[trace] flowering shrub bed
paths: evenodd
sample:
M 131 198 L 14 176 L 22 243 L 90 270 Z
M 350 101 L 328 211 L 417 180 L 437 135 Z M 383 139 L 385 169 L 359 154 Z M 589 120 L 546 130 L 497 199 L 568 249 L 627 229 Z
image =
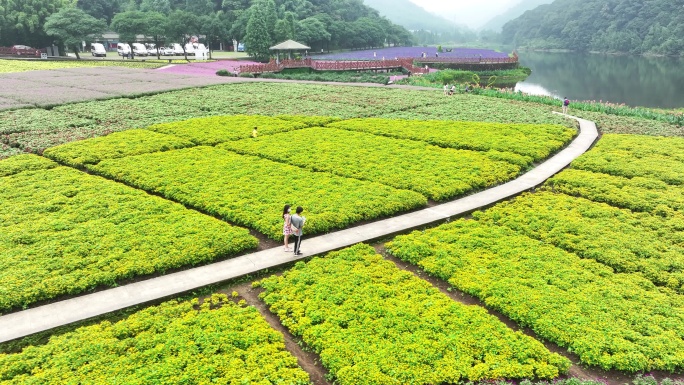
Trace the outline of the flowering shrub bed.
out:
M 3 143 L 0 143 L 0 160 L 26 153 L 22 149 L 11 147 Z
M 44 169 L 53 165 L 32 155 L 1 161 L 13 164 L 10 168 L 16 172 L 21 162 L 24 169 L 36 170 L 0 177 L 0 201 L 4 203 L 0 215 L 0 312 L 69 294 L 77 294 L 100 285 L 113 285 L 119 280 L 210 261 L 256 247 L 258 241 L 249 235 L 248 231 L 186 209 L 182 206 L 108 180 L 63 167 Z
M 186 149 L 115 159 L 104 160 L 88 168 L 105 176 L 198 208 L 238 224 L 249 226 L 275 239 L 282 238 L 282 208 L 286 204 L 305 207 L 307 219 L 306 234 L 316 234 L 342 228 L 359 221 L 379 218 L 423 206 L 427 203 L 425 197 L 415 192 L 395 189 L 375 182 L 366 182 L 323 173 L 312 172 L 300 168 L 255 157 L 240 155 L 227 151 L 210 147 L 196 147 Z
M 613 206 L 629 209 L 633 211 L 643 211 L 662 216 L 674 215 L 675 211 L 684 211 L 684 186 L 673 186 L 656 179 L 641 177 L 628 178 L 581 170 L 568 169 L 552 178 L 546 183 L 548 189 L 573 196 L 580 196 L 596 202 L 608 203 Z
M 439 94 L 439 103 L 432 104 L 394 112 L 387 112 L 374 116 L 380 118 L 393 118 L 419 120 L 448 120 L 505 123 L 556 124 L 576 128 L 575 122 L 550 113 L 552 109 L 542 105 L 490 98 L 474 95 L 455 95 L 448 97 Z
M 681 293 L 684 292 L 684 246 L 682 232 L 684 221 L 681 216 L 676 216 L 664 218 L 643 213 L 635 214 L 628 210 L 615 208 L 606 204 L 593 202 L 586 199 L 548 192 L 524 195 L 510 202 L 504 202 L 484 212 L 473 214 L 476 218 L 484 222 L 508 227 L 520 233 L 575 253 L 581 257 L 598 261 L 613 268 L 618 272 L 632 273 L 638 272 L 656 284 L 669 287 Z
M 656 137 L 608 134 L 603 136 L 594 149 L 576 160 L 572 165 L 573 169 L 566 170 L 547 181 L 547 189 L 565 193 L 569 195 L 584 197 L 593 201 L 601 202 L 635 211 L 644 211 L 661 216 L 671 216 L 684 208 L 684 187 L 680 173 L 684 171 L 682 164 L 684 160 L 684 138 Z
M 26 60 L 12 60 L 0 59 L 0 73 L 21 72 L 25 71 L 46 70 L 70 68 L 93 67 L 120 67 L 153 69 L 162 67 L 168 64 L 168 61 L 122 61 L 104 61 L 90 60 L 74 61 L 66 60 L 60 61 Z
M 34 108 L 30 109 L 26 109 L 0 112 L 0 135 L 30 131 L 50 132 L 68 130 L 75 127 L 80 127 L 92 125 L 95 121 L 85 118 L 81 118 L 72 114 L 67 114 L 56 111 Z
M 20 172 L 50 169 L 58 166 L 58 164 L 47 159 L 29 154 L 22 154 L 0 162 L 0 177 L 4 177 L 20 173 Z
M 175 91 L 132 99 L 124 98 L 62 105 L 49 110 L 39 109 L 25 109 L 0 113 L 0 141 L 7 146 L 19 148 L 25 151 L 40 153 L 46 148 L 78 140 L 105 135 L 113 132 L 194 118 L 222 115 L 253 115 L 276 116 L 280 115 L 315 116 L 325 115 L 337 118 L 353 118 L 375 116 L 424 120 L 429 119 L 479 121 L 513 123 L 558 124 L 575 128 L 575 123 L 549 113 L 548 107 L 488 98 L 455 96 L 447 99 L 438 93 L 412 90 L 294 84 L 251 83 L 224 85 Z M 300 122 L 310 126 L 322 125 L 320 121 Z
M 254 307 L 235 304 L 222 295 L 216 294 L 199 305 L 197 301 L 171 301 L 141 310 L 117 322 L 104 321 L 53 337 L 44 345 L 26 347 L 22 352 L 13 354 L 0 354 L 0 382 L 5 383 L 35 383 L 60 385 L 67 383 L 153 383 L 177 384 L 186 383 L 199 384 L 210 383 L 233 384 L 243 383 L 304 385 L 310 383 L 308 375 L 297 364 L 296 358 L 286 351 L 283 336 L 271 328 Z
M 501 312 L 522 325 L 531 327 L 540 337 L 554 342 L 577 354 L 585 364 L 631 372 L 655 370 L 680 371 L 684 368 L 684 298 L 665 289 L 656 288 L 639 274 L 617 274 L 610 268 L 592 260 L 584 259 L 543 242 L 531 239 L 510 229 L 478 221 L 459 220 L 433 229 L 398 237 L 387 245 L 391 253 L 403 260 L 419 265 L 428 272 L 448 281 L 454 286 L 481 299 L 487 305 Z
M 200 118 L 177 122 L 154 125 L 146 128 L 159 133 L 171 135 L 188 140 L 197 145 L 215 145 L 221 143 L 250 137 L 254 127 L 258 127 L 258 135 L 266 135 L 304 128 L 306 125 L 293 120 L 282 120 L 277 118 L 262 116 L 222 116 L 206 118 Z
M 678 185 L 684 184 L 684 138 L 665 138 L 641 136 L 619 135 L 604 135 L 592 151 L 585 154 L 572 163 L 573 168 L 630 178 L 637 177 L 647 177 L 660 180 L 669 184 Z
M 233 142 L 224 143 L 218 147 L 242 153 L 254 155 L 303 167 L 309 170 L 328 172 L 338 175 L 376 182 L 397 188 L 416 191 L 432 199 L 443 200 L 477 189 L 495 185 L 515 177 L 532 160 L 516 154 L 493 151 L 486 153 L 437 147 L 421 142 L 383 137 L 365 133 L 328 128 L 313 127 L 292 132 Z
M 394 138 L 409 139 L 423 141 L 437 146 L 478 151 L 487 151 L 491 150 L 511 152 L 531 157 L 535 161 L 542 160 L 561 148 L 572 139 L 576 131 L 559 125 L 506 124 L 497 123 L 430 121 L 392 120 L 380 119 L 354 119 L 335 123 L 328 125 L 332 127 L 370 133 Z
M 315 258 L 307 263 L 299 262 L 282 276 L 273 276 L 258 283 L 266 290 L 260 296 L 286 327 L 319 354 L 323 363 L 341 384 L 424 384 L 457 383 L 461 380 L 474 380 L 508 378 L 553 378 L 566 371 L 570 365 L 568 360 L 547 350 L 541 343 L 519 332 L 514 332 L 480 307 L 463 305 L 450 299 L 426 282 L 386 261 L 368 245 L 359 245 L 337 252 L 331 253 L 325 258 Z
M 86 164 L 95 164 L 104 159 L 110 159 L 155 152 L 165 151 L 193 146 L 193 143 L 171 135 L 167 135 L 145 130 L 133 130 L 114 133 L 107 136 L 69 143 L 48 149 L 44 152 L 45 156 L 62 163 L 74 167 L 82 167 Z

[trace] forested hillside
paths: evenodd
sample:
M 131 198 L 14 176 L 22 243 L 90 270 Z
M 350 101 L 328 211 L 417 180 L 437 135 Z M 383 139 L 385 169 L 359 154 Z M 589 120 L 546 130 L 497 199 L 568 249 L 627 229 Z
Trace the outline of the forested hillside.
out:
M 684 0 L 557 0 L 550 4 L 541 6 L 504 25 L 502 33 L 505 43 L 511 43 L 518 47 L 524 47 L 542 49 L 568 49 L 582 51 L 623 52 L 642 54 L 684 55 Z
M 496 32 L 501 32 L 503 25 L 509 21 L 521 16 L 525 12 L 533 9 L 540 5 L 552 3 L 554 0 L 522 0 L 517 4 L 500 14 L 494 17 L 479 29 L 484 30 L 488 30 Z
M 170 31 L 162 35 L 200 35 L 210 36 L 214 39 L 230 43 L 234 39 L 240 41 L 247 41 L 250 20 L 253 25 L 253 35 L 261 39 L 260 44 L 266 45 L 289 39 L 301 41 L 315 48 L 360 48 L 381 46 L 385 42 L 400 44 L 411 44 L 411 34 L 404 28 L 393 23 L 373 9 L 363 4 L 362 0 L 164 0 L 77 0 L 76 6 L 98 19 L 111 23 L 115 15 L 127 12 L 143 12 L 129 15 L 138 17 L 153 16 L 165 21 L 161 32 Z M 30 2 L 22 1 L 0 0 L 0 45 L 22 44 L 43 47 L 52 43 L 53 39 L 44 33 L 43 26 L 48 16 L 73 3 L 73 0 L 34 0 Z M 136 33 L 151 35 L 147 30 Z M 159 27 L 154 34 L 159 34 Z

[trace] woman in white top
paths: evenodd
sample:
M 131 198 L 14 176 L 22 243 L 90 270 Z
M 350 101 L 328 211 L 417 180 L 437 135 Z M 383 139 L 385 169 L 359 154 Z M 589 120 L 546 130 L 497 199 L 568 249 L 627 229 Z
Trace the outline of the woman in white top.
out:
M 285 251 L 288 252 L 292 250 L 289 247 L 289 237 L 292 233 L 291 220 L 290 209 L 291 205 L 285 205 L 283 212 L 284 225 L 283 230 Z

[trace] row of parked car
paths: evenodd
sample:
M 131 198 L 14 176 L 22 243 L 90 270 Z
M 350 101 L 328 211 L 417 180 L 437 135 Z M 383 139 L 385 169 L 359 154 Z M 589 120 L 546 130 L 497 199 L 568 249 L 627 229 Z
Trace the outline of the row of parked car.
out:
M 156 48 L 155 44 L 132 43 L 132 47 L 126 43 L 117 43 L 117 54 L 122 57 L 131 55 L 131 48 L 134 56 L 157 56 L 157 54 L 165 56 L 183 56 L 186 51 L 188 55 L 195 55 L 196 52 L 206 51 L 204 44 L 192 43 L 186 44 L 184 53 L 183 47 L 180 44 L 176 43 Z M 100 56 L 105 57 L 107 52 L 103 44 L 99 43 L 91 43 L 91 54 L 94 56 Z

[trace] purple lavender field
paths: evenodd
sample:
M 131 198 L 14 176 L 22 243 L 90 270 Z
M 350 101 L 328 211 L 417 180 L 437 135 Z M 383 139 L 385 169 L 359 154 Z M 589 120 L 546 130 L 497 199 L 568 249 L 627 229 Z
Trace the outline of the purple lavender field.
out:
M 437 52 L 437 47 L 393 47 L 384 49 L 354 51 L 312 56 L 316 59 L 343 60 L 380 60 L 384 57 L 385 59 L 404 58 L 420 58 L 422 53 L 426 53 L 429 58 L 434 58 Z M 507 58 L 509 54 L 487 49 L 461 48 L 453 48 L 452 52 L 445 52 L 449 47 L 445 47 L 444 52 L 439 54 L 439 58 L 480 58 Z

